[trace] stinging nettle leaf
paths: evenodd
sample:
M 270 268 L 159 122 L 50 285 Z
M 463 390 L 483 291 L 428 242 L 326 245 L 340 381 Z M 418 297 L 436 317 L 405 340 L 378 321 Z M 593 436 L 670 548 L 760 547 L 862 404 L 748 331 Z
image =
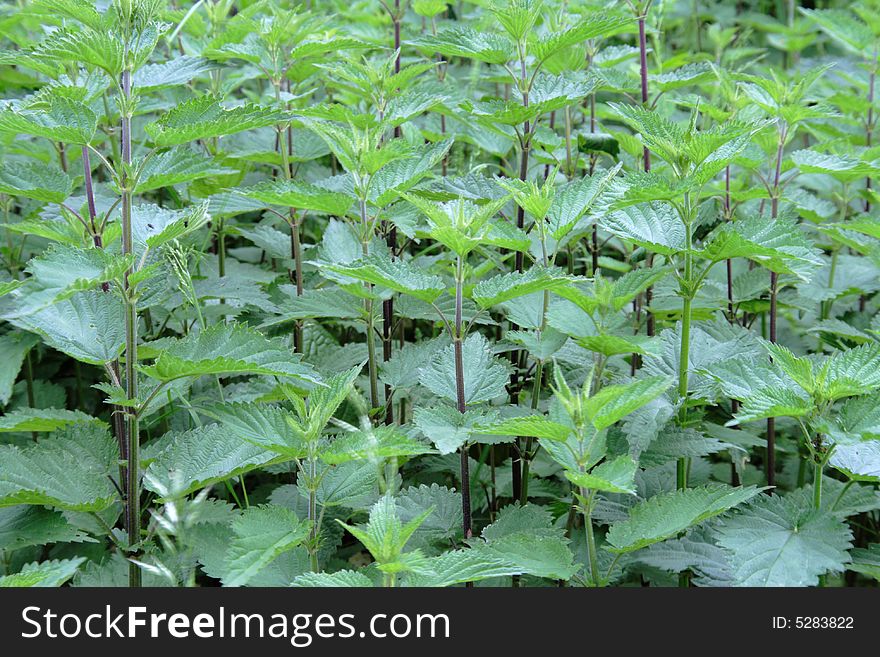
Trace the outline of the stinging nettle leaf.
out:
M 292 118 L 291 112 L 248 104 L 228 109 L 221 105 L 219 98 L 211 96 L 205 96 L 200 98 L 195 98 L 178 105 L 166 113 L 158 120 L 145 126 L 146 131 L 157 146 L 172 146 L 198 140 L 224 136 L 247 130 L 284 123 Z
M 59 431 L 29 447 L 21 448 L 11 445 L 0 445 L 0 506 L 23 504 L 46 505 L 73 511 L 98 512 L 110 506 L 117 498 L 117 492 L 110 479 L 111 475 L 118 475 L 117 463 L 119 458 L 118 446 L 105 427 L 92 424 L 78 424 Z
M 140 367 L 141 371 L 154 378 L 164 382 L 186 377 L 193 377 L 211 374 L 224 375 L 247 374 L 259 374 L 293 378 L 312 383 L 319 383 L 318 376 L 311 367 L 300 362 L 282 338 L 268 338 L 255 330 L 242 325 L 220 324 L 174 341 L 158 355 L 153 365 Z
M 726 511 L 750 499 L 760 493 L 760 489 L 754 487 L 738 488 L 717 484 L 688 489 L 661 493 L 642 502 L 631 508 L 627 519 L 613 524 L 606 537 L 610 551 L 621 553 L 631 552 L 674 536 L 689 527 Z
M 72 189 L 72 182 L 65 172 L 57 166 L 31 161 L 15 161 L 5 158 L 0 164 L 0 192 L 14 196 L 21 196 L 39 201 L 54 203 L 61 203 L 70 196 Z
M 492 356 L 488 342 L 480 333 L 474 333 L 465 340 L 462 346 L 464 370 L 465 403 L 476 403 L 489 401 L 505 393 L 505 388 L 509 375 L 509 370 L 507 364 Z M 421 369 L 419 382 L 436 395 L 453 402 L 457 401 L 455 369 L 454 362 L 454 346 L 450 345 L 437 353 L 427 365 Z
M 848 526 L 839 519 L 812 509 L 811 494 L 801 495 L 797 492 L 787 495 L 761 496 L 722 521 L 718 529 L 718 544 L 730 551 L 735 583 L 740 586 L 813 586 L 817 584 L 819 576 L 828 572 L 841 572 L 850 559 L 847 550 L 851 547 L 852 533 Z
M 273 560 L 283 553 L 299 545 L 309 536 L 309 523 L 301 520 L 287 508 L 271 505 L 262 505 L 245 509 L 232 523 L 233 537 L 226 553 L 225 573 L 222 578 L 223 586 L 241 586 L 246 584 Z
M 442 279 L 438 276 L 425 273 L 409 262 L 399 259 L 392 259 L 389 255 L 382 253 L 372 253 L 366 257 L 346 265 L 337 264 L 327 265 L 327 269 L 374 285 L 378 285 L 413 297 L 429 303 L 437 299 L 445 289 Z

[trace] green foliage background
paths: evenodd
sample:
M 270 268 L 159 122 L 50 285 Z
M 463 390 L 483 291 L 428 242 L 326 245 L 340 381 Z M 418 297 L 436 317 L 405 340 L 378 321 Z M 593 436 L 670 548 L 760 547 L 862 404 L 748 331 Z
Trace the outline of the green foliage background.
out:
M 880 16 L 877 2 L 773 2 L 325 0 L 37 0 L 0 6 L 0 557 L 1 586 L 628 586 L 875 586 L 880 574 L 880 314 L 880 226 L 873 180 L 880 171 L 880 153 L 874 145 Z

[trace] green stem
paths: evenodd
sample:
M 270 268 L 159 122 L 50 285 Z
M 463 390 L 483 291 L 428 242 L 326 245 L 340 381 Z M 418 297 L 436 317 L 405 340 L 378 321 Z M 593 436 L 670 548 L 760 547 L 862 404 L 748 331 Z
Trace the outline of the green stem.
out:
M 291 247 L 291 256 L 294 261 L 294 269 L 288 272 L 291 281 L 295 286 L 297 296 L 302 296 L 303 292 L 300 232 L 300 227 L 295 208 L 289 208 L 289 220 Z M 290 180 L 292 176 L 290 161 L 292 141 L 292 127 L 288 124 L 286 131 L 282 123 L 277 126 L 280 150 L 282 174 L 285 180 Z M 298 319 L 294 324 L 294 349 L 296 353 L 303 353 L 303 323 Z M 281 106 L 281 85 L 279 81 L 273 81 L 276 103 Z
M 601 586 L 601 578 L 599 570 L 597 551 L 594 532 L 591 516 L 593 494 L 588 495 L 588 491 L 584 488 L 580 488 L 581 495 L 586 501 L 586 506 L 584 512 L 584 520 L 586 541 L 587 545 L 589 566 L 593 585 L 597 587 Z
M 311 523 L 310 532 L 310 547 L 309 551 L 310 555 L 310 565 L 313 572 L 319 572 L 318 553 L 318 529 L 317 506 L 317 464 L 315 456 L 309 458 L 309 471 L 310 475 L 309 490 L 309 497 L 308 518 Z
M 370 385 L 370 393 L 371 409 L 377 409 L 380 405 L 378 391 L 377 357 L 374 340 L 374 319 L 372 289 L 372 284 L 366 283 L 367 293 L 364 301 L 366 316 L 366 338 L 368 353 L 368 366 Z M 369 254 L 369 238 L 370 234 L 366 200 L 362 198 L 359 202 L 360 216 L 363 230 L 362 245 L 362 254 L 365 259 Z
M 36 408 L 34 382 L 33 363 L 30 349 L 25 355 L 25 364 L 26 390 L 28 405 L 29 408 Z M 35 430 L 32 434 L 32 439 L 35 443 L 38 439 L 38 434 Z
M 528 494 L 531 453 L 533 445 L 533 437 L 526 438 L 525 449 L 523 453 L 522 466 L 522 491 L 520 501 L 524 506 L 528 501 Z M 538 406 L 543 375 L 543 361 L 538 360 L 536 366 L 531 397 L 531 409 L 536 410 Z
M 690 332 L 691 326 L 691 318 L 692 292 L 688 288 L 683 298 L 681 338 L 679 361 L 678 384 L 678 395 L 681 406 L 679 412 L 679 422 L 683 427 L 687 420 L 688 376 Z M 687 474 L 688 464 L 686 458 L 680 458 L 677 463 L 677 489 L 683 489 L 687 487 Z M 685 256 L 685 276 L 686 284 L 690 286 L 692 263 L 690 225 L 686 228 L 688 244 Z
M 821 508 L 822 490 L 822 472 L 824 463 L 821 461 L 816 461 L 814 468 L 814 490 L 813 501 L 814 507 L 817 511 Z

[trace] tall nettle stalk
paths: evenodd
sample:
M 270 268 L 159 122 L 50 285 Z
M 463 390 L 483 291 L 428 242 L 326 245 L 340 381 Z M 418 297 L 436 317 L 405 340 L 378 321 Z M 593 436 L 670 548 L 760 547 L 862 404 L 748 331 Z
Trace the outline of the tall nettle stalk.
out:
M 793 139 L 800 124 L 808 120 L 827 118 L 834 114 L 829 109 L 808 96 L 809 89 L 824 73 L 828 68 L 814 68 L 795 83 L 776 75 L 771 79 L 754 76 L 741 76 L 740 89 L 748 99 L 771 117 L 776 128 L 765 141 L 765 148 L 772 154 L 767 176 L 760 176 L 770 201 L 770 222 L 778 221 L 783 188 L 783 167 L 786 146 Z M 770 280 L 768 322 L 768 337 L 771 343 L 777 342 L 779 271 L 770 270 Z M 774 486 L 776 478 L 776 429 L 774 417 L 767 417 L 766 437 L 767 447 L 765 467 L 768 486 Z
M 653 222 L 678 221 L 683 228 L 680 243 L 666 255 L 677 253 L 679 262 L 676 276 L 679 283 L 678 293 L 682 300 L 678 362 L 678 381 L 679 425 L 687 427 L 692 315 L 693 301 L 714 264 L 726 259 L 726 248 L 719 247 L 710 251 L 710 262 L 704 266 L 699 265 L 700 250 L 695 243 L 696 224 L 702 196 L 702 189 L 745 148 L 753 134 L 764 125 L 733 122 L 704 131 L 698 129 L 698 109 L 694 108 L 689 122 L 685 125 L 675 124 L 637 106 L 612 104 L 612 108 L 635 130 L 640 133 L 647 146 L 668 164 L 672 173 L 672 189 L 683 190 L 675 194 L 670 194 L 667 203 L 644 202 L 642 183 L 644 176 L 637 173 L 629 174 L 625 179 L 628 186 L 624 195 L 616 204 L 618 211 L 611 214 L 611 225 L 618 234 L 622 227 L 634 225 L 635 216 L 624 210 L 635 205 Z M 688 458 L 682 457 L 677 460 L 676 487 L 681 490 L 688 486 Z M 676 134 L 677 140 L 662 141 L 651 128 L 660 123 L 669 134 Z M 708 157 L 714 152 L 723 152 L 722 156 Z M 749 253 L 743 248 L 743 253 L 747 258 Z
M 645 3 L 637 3 L 632 6 L 637 15 L 638 27 L 639 65 L 640 83 L 640 99 L 643 107 L 648 107 L 649 101 L 647 50 L 646 20 L 653 0 L 645 0 Z M 650 310 L 653 294 L 653 287 L 648 287 L 645 293 L 646 332 L 649 337 L 655 335 L 655 319 Z M 651 169 L 651 153 L 646 145 L 643 150 L 643 170 L 648 173 Z M 646 266 L 651 267 L 653 263 L 653 256 L 651 255 L 647 259 Z M 639 356 L 634 353 L 632 357 L 634 366 L 638 364 Z
M 395 75 L 399 74 L 401 69 L 401 23 L 406 7 L 402 8 L 400 0 L 394 0 L 394 6 L 390 6 L 383 0 L 383 5 L 391 18 L 393 27 L 393 40 L 395 53 L 394 70 Z M 383 348 L 383 361 L 387 362 L 391 359 L 393 352 L 394 314 L 394 297 L 383 300 L 382 342 Z M 397 252 L 397 228 L 393 222 L 384 222 L 383 227 L 386 237 L 386 243 L 393 256 Z M 391 402 L 392 388 L 386 384 L 384 390 L 386 403 L 385 412 L 385 424 L 394 424 L 394 406 Z M 401 135 L 401 127 L 397 124 L 393 129 L 393 136 L 398 139 Z
M 120 5 L 123 27 L 124 67 L 119 85 L 118 103 L 121 116 L 120 132 L 121 148 L 121 161 L 117 173 L 121 195 L 122 252 L 124 256 L 133 255 L 132 218 L 132 198 L 135 181 L 131 171 L 132 149 L 131 119 L 133 114 L 132 93 L 132 72 L 129 57 L 129 50 L 134 28 L 133 8 L 122 1 Z M 126 415 L 126 431 L 127 447 L 126 452 L 125 513 L 129 552 L 135 553 L 140 542 L 141 521 L 140 502 L 140 449 L 139 418 L 133 408 Z M 131 268 L 123 275 L 123 288 L 125 332 L 125 386 L 127 399 L 133 400 L 138 398 L 137 364 L 138 322 L 137 301 L 129 278 L 132 272 Z M 138 588 L 141 584 L 141 568 L 132 561 L 129 565 L 129 586 Z

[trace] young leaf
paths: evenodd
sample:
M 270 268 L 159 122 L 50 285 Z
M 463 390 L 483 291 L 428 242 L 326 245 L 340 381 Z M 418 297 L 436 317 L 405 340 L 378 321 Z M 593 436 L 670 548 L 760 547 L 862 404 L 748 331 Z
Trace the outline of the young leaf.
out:
M 587 400 L 585 408 L 586 414 L 596 428 L 600 430 L 609 427 L 627 415 L 656 398 L 672 385 L 672 379 L 661 376 L 655 376 L 640 379 L 624 384 L 605 386 L 598 393 Z
M 635 476 L 638 466 L 629 455 L 622 455 L 612 460 L 604 462 L 588 473 L 567 470 L 565 474 L 569 481 L 579 487 L 590 490 L 595 490 L 610 493 L 636 495 L 635 484 Z

